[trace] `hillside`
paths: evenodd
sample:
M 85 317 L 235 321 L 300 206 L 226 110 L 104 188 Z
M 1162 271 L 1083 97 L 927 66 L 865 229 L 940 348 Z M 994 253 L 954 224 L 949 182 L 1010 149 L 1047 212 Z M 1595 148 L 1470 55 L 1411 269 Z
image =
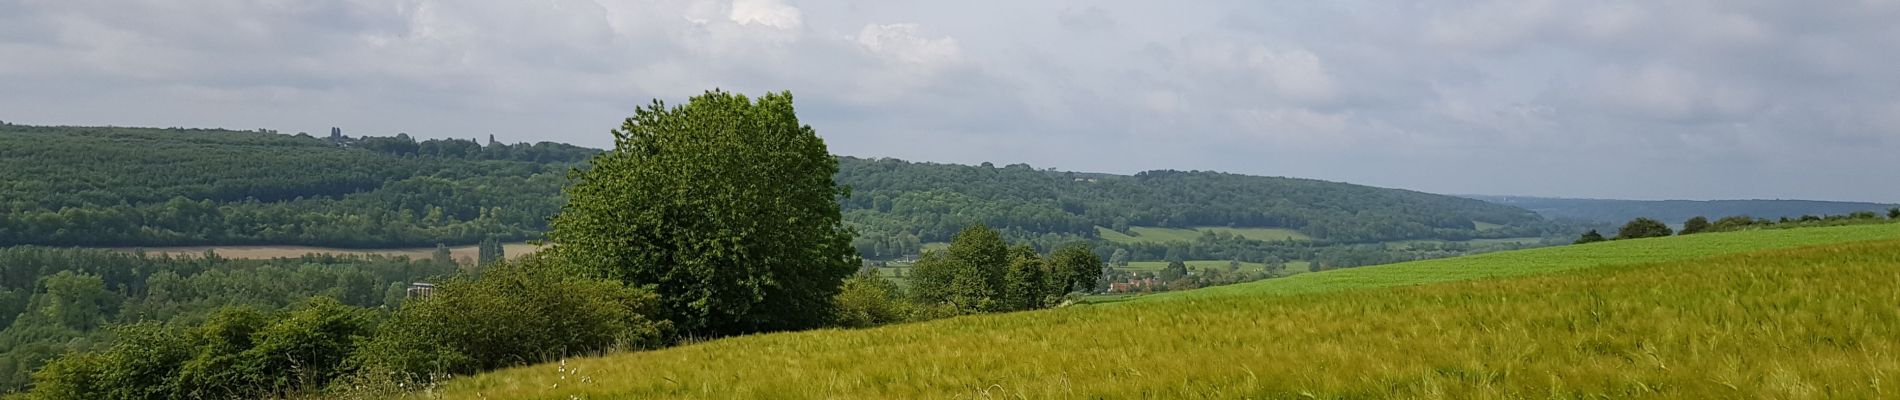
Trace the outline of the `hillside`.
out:
M 1141 227 L 1170 228 L 1218 227 L 1284 229 L 1273 237 L 1252 238 L 1272 240 L 1293 236 L 1337 243 L 1358 243 L 1410 239 L 1462 239 L 1540 236 L 1550 227 L 1536 215 L 1514 207 L 1449 196 L 1315 180 L 1196 171 L 1150 171 L 1132 175 L 1084 173 L 1038 169 L 1021 164 L 998 167 L 990 165 L 972 166 L 844 157 L 837 181 L 852 188 L 853 196 L 842 204 L 849 219 L 872 241 L 895 235 L 912 235 L 911 242 L 942 242 L 964 226 L 979 223 L 1015 233 L 1020 240 L 1050 234 L 1095 238 L 1099 227 L 1128 234 Z
M 1710 201 L 1670 200 L 1656 201 L 1550 198 L 1511 196 L 1465 196 L 1471 198 L 1528 209 L 1547 218 L 1580 220 L 1604 223 L 1620 223 L 1639 217 L 1652 218 L 1671 223 L 1678 223 L 1697 216 L 1713 219 L 1730 216 L 1745 216 L 1762 219 L 1795 218 L 1807 215 L 1843 215 L 1855 212 L 1868 211 L 1882 213 L 1900 205 L 1873 203 L 1799 200 L 1716 200 Z
M 357 248 L 396 248 L 470 244 L 491 236 L 506 241 L 537 239 L 561 205 L 566 173 L 599 151 L 556 143 L 508 144 L 470 140 L 416 140 L 409 137 L 317 137 L 261 131 L 0 125 L 0 245 L 100 246 L 297 245 Z M 1144 228 L 1247 235 L 1249 241 L 1294 239 L 1333 243 L 1361 243 L 1409 239 L 1455 240 L 1540 236 L 1557 230 L 1528 211 L 1469 199 L 1315 180 L 1202 172 L 1152 171 L 1130 176 L 1038 170 L 1027 166 L 971 166 L 843 157 L 836 180 L 855 194 L 841 203 L 849 223 L 861 233 L 856 247 L 870 258 L 892 258 L 916 253 L 925 243 L 940 242 L 969 224 L 987 224 L 1043 248 L 1079 240 L 1097 240 L 1099 228 L 1132 235 Z M 1272 251 L 1231 237 L 1197 247 L 1196 257 L 1259 259 Z M 1200 238 L 1188 236 L 1165 241 L 1148 239 L 1122 243 L 1143 259 L 1161 259 L 1167 242 L 1193 242 Z
M 404 135 L 392 138 L 315 138 L 310 136 L 224 130 L 0 125 L 0 246 L 29 244 L 66 246 L 295 245 L 350 247 L 418 247 L 474 243 L 490 236 L 503 240 L 538 239 L 548 217 L 559 210 L 566 172 L 599 151 L 554 143 L 481 145 L 471 140 L 433 140 L 417 142 Z
M 1348 398 L 1673 397 L 1865 398 L 1893 392 L 1900 363 L 1887 356 L 1900 349 L 1900 315 L 1891 307 L 1892 287 L 1899 285 L 1900 223 L 1838 227 L 1744 231 L 1548 248 L 1306 274 L 1242 285 L 1043 311 L 964 317 L 862 330 L 827 330 L 739 337 L 674 348 L 526 367 L 449 381 L 440 398 L 893 398 L 948 397 Z

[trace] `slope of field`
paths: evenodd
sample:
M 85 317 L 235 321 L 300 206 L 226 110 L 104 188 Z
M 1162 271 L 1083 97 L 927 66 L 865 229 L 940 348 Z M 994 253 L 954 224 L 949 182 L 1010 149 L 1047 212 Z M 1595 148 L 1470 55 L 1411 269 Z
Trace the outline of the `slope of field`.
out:
M 1900 224 L 1739 232 L 1539 249 L 1326 272 L 1122 302 L 1022 313 L 975 316 L 862 330 L 828 330 L 739 337 L 680 347 L 526 367 L 449 381 L 441 398 L 1035 398 L 1578 398 L 1644 396 L 1678 398 L 1873 398 L 1900 391 L 1900 310 L 1893 307 L 1900 282 Z
M 1704 201 L 1678 200 L 1649 201 L 1629 200 L 1546 198 L 1511 196 L 1465 196 L 1471 198 L 1525 208 L 1549 218 L 1565 218 L 1607 223 L 1620 223 L 1639 217 L 1652 218 L 1675 224 L 1696 216 L 1703 216 L 1712 220 L 1721 217 L 1740 215 L 1758 218 L 1772 219 L 1810 215 L 1842 215 L 1860 211 L 1884 212 L 1900 205 L 1875 203 L 1798 200 L 1726 200 Z

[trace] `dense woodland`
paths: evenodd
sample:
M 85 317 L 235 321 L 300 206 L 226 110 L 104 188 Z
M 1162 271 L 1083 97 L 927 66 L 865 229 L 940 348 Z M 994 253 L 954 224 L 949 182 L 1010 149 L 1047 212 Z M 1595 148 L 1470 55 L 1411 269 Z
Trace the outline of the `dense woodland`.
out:
M 129 246 L 284 244 L 348 247 L 424 247 L 439 244 L 470 244 L 491 236 L 506 240 L 537 239 L 563 200 L 558 195 L 568 171 L 599 151 L 554 143 L 477 145 L 473 140 L 430 140 L 417 142 L 407 137 L 351 139 L 218 130 L 66 127 L 0 126 L 0 245 Z
M 396 137 L 317 137 L 258 131 L 0 125 L 0 245 L 133 246 L 279 244 L 368 248 L 471 244 L 492 237 L 505 241 L 539 239 L 562 203 L 568 173 L 600 151 L 552 143 L 521 144 Z M 1202 172 L 1156 171 L 1129 176 L 1038 170 L 1025 165 L 969 166 L 841 157 L 835 180 L 852 190 L 841 202 L 846 221 L 857 233 L 853 246 L 868 258 L 885 259 L 917 255 L 925 243 L 944 242 L 964 227 L 982 223 L 1046 252 L 1069 242 L 1095 239 L 1097 228 L 1223 226 L 1291 228 L 1316 238 L 1319 244 L 1360 243 L 1406 239 L 1465 239 L 1569 234 L 1520 209 L 1461 198 L 1321 181 Z M 1165 259 L 1165 248 L 1124 246 L 1140 259 Z M 1254 254 L 1282 251 L 1265 242 L 1247 245 Z
M 945 242 L 962 228 L 976 223 L 1018 233 L 1094 236 L 1097 225 L 1121 231 L 1130 226 L 1184 227 L 1215 226 L 1290 228 L 1329 242 L 1360 243 L 1409 239 L 1461 239 L 1540 236 L 1545 225 L 1540 217 L 1525 210 L 1471 199 L 1323 181 L 1195 171 L 1151 171 L 1129 176 L 1040 170 L 1021 163 L 1002 167 L 920 163 L 889 159 L 843 158 L 837 182 L 852 188 L 852 196 L 842 203 L 848 218 L 863 232 L 885 235 L 915 235 L 920 242 Z
M 21 388 L 28 382 L 29 374 L 50 359 L 68 352 L 101 349 L 116 336 L 108 327 L 145 321 L 167 321 L 174 325 L 194 325 L 225 309 L 243 309 L 268 314 L 299 306 L 319 295 L 345 306 L 368 309 L 386 309 L 401 304 L 408 284 L 453 274 L 458 268 L 444 252 L 435 259 L 416 261 L 378 257 L 311 256 L 274 260 L 232 260 L 209 254 L 199 257 L 172 258 L 102 250 L 52 248 L 23 246 L 0 249 L 0 394 Z

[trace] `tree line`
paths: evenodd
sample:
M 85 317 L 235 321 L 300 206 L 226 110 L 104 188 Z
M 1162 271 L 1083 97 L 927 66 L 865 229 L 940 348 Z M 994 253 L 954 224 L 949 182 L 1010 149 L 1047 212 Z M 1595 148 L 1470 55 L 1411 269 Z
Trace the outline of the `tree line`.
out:
M 1122 230 L 1130 226 L 1184 227 L 1219 226 L 1292 228 L 1320 239 L 1344 243 L 1357 243 L 1409 239 L 1463 239 L 1539 236 L 1545 227 L 1541 218 L 1523 209 L 1470 199 L 1306 179 L 1264 177 L 1201 171 L 1149 171 L 1130 176 L 1068 172 L 1034 168 L 1024 164 L 970 166 L 842 157 L 837 181 L 852 188 L 853 195 L 841 203 L 854 225 L 867 232 L 893 238 L 913 234 L 922 242 L 943 242 L 968 225 L 982 224 L 1004 231 L 1016 230 L 1094 237 L 1096 226 Z M 1479 223 L 1499 225 L 1478 230 Z
M 392 152 L 379 142 L 415 143 L 404 135 L 397 138 L 328 139 L 226 130 L 7 126 L 0 127 L 0 245 L 139 246 L 275 244 L 347 247 L 417 247 L 439 243 L 468 244 L 492 236 L 512 241 L 537 238 L 546 230 L 548 217 L 559 211 L 564 175 L 597 150 L 548 143 L 507 145 L 494 142 L 467 152 Z M 459 140 L 430 140 L 434 148 Z
M 295 307 L 318 295 L 338 305 L 364 309 L 386 309 L 403 303 L 407 284 L 453 274 L 458 267 L 449 260 L 409 260 L 400 258 L 314 255 L 273 260 L 230 260 L 211 253 L 196 257 L 153 256 L 115 251 L 24 246 L 0 249 L 0 394 L 23 388 L 46 361 L 65 354 L 103 349 L 122 336 L 111 327 L 136 324 L 193 325 L 227 309 L 241 308 L 266 314 Z
M 1596 230 L 1590 230 L 1580 235 L 1572 244 L 1583 244 L 1614 240 L 1686 235 L 1710 232 L 1723 232 L 1750 229 L 1808 227 L 1846 225 L 1895 221 L 1900 221 L 1900 208 L 1890 208 L 1885 214 L 1884 221 L 1881 213 L 1870 211 L 1858 211 L 1846 214 L 1821 216 L 1805 215 L 1798 217 L 1781 217 L 1775 220 L 1740 215 L 1724 217 L 1712 222 L 1703 216 L 1692 217 L 1683 222 L 1681 231 L 1675 230 L 1663 222 L 1649 218 L 1635 218 L 1621 227 L 1615 237 L 1607 238 Z

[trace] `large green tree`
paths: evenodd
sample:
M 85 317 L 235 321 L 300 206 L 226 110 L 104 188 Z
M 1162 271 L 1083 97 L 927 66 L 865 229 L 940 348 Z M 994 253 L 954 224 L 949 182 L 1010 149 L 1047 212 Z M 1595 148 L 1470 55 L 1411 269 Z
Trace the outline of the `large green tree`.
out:
M 661 313 L 686 335 L 710 336 L 813 327 L 831 319 L 833 300 L 843 279 L 856 269 L 858 261 L 850 233 L 843 225 L 838 200 L 848 192 L 832 181 L 839 164 L 810 126 L 799 124 L 789 91 L 754 98 L 713 90 L 674 107 L 658 101 L 638 110 L 614 134 L 616 148 L 595 158 L 591 169 L 574 172 L 567 203 L 552 223 L 553 255 L 583 270 L 636 285 L 652 285 L 663 300 Z

